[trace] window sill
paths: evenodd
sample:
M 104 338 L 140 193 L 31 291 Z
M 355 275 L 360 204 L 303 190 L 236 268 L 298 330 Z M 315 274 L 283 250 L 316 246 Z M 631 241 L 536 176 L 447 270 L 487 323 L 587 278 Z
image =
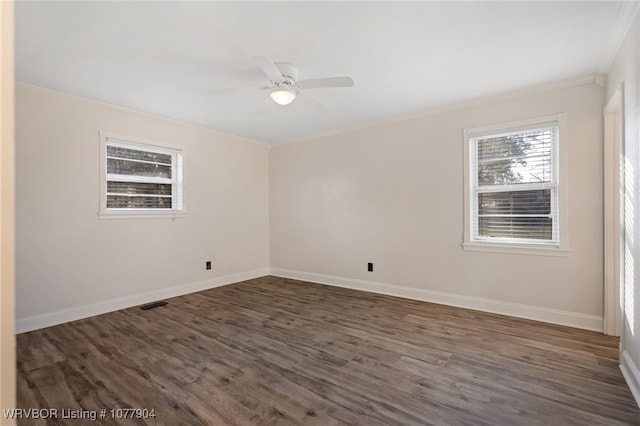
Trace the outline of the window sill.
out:
M 180 212 L 176 211 L 166 212 L 130 211 L 117 211 L 113 212 L 109 211 L 110 212 L 99 212 L 98 216 L 100 220 L 123 219 L 170 219 L 183 218 L 188 215 L 185 211 Z
M 463 250 L 499 253 L 527 255 L 553 256 L 560 257 L 569 257 L 569 250 L 557 247 L 548 247 L 533 245 L 519 244 L 497 243 L 473 242 L 467 242 L 462 245 Z

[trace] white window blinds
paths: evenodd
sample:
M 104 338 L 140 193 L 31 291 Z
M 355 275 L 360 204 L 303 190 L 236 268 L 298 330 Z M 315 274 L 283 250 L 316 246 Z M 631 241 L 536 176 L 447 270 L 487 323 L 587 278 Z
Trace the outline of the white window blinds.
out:
M 471 135 L 470 142 L 472 191 L 470 195 L 472 240 L 535 244 L 558 245 L 559 233 L 558 210 L 557 155 L 558 123 L 544 123 L 531 128 L 514 131 L 484 135 Z
M 105 146 L 106 176 L 106 184 L 105 203 L 107 210 L 170 211 L 182 211 L 182 155 L 180 150 L 135 143 L 111 138 L 107 138 Z

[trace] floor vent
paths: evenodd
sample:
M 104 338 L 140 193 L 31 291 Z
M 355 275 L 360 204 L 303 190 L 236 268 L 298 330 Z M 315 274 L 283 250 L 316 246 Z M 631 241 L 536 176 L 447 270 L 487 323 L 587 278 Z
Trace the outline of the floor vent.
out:
M 141 306 L 141 309 L 146 310 L 152 309 L 158 307 L 163 306 L 168 304 L 168 302 L 164 301 L 156 301 L 158 302 L 154 302 L 147 304 Z

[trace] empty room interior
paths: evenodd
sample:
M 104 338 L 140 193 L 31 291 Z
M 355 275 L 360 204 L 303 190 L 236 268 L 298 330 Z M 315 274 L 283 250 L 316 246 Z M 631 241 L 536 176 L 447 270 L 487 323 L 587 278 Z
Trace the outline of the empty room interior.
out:
M 0 353 L 2 424 L 322 425 L 640 425 L 640 166 L 640 3 L 636 1 L 311 2 L 1 2 L 0 223 L 2 349 Z

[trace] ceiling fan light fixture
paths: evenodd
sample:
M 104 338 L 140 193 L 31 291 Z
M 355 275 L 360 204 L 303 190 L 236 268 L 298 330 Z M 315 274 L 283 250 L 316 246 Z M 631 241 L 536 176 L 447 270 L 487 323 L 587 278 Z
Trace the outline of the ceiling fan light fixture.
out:
M 284 106 L 288 105 L 294 101 L 297 95 L 297 94 L 294 90 L 287 87 L 279 87 L 274 89 L 270 92 L 270 96 L 276 104 Z

